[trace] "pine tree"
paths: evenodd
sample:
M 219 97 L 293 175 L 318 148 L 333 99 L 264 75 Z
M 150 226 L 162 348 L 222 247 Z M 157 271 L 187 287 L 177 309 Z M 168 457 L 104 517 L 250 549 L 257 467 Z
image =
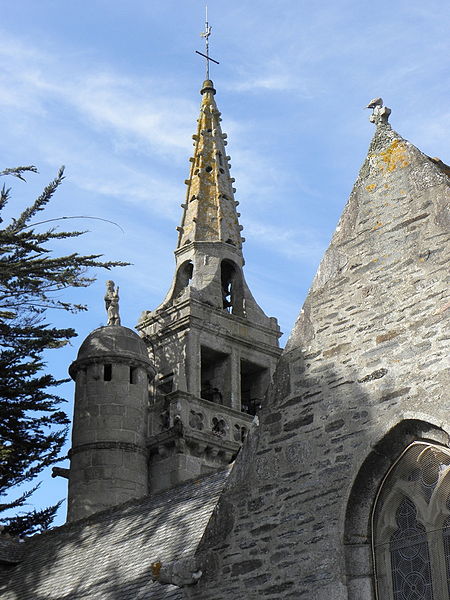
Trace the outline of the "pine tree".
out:
M 43 211 L 64 178 L 62 167 L 56 178 L 48 184 L 34 203 L 0 230 L 0 501 L 16 486 L 32 480 L 46 467 L 58 461 L 67 433 L 68 417 L 61 408 L 62 399 L 54 391 L 63 380 L 58 380 L 45 371 L 43 354 L 46 350 L 63 347 L 77 333 L 71 328 L 54 328 L 47 320 L 49 310 L 54 309 L 75 312 L 86 309 L 84 305 L 62 301 L 59 296 L 63 289 L 89 286 L 95 280 L 86 273 L 90 267 L 110 268 L 127 264 L 119 262 L 103 262 L 98 254 L 84 256 L 76 253 L 60 256 L 56 255 L 53 248 L 58 241 L 83 235 L 82 231 L 60 231 L 45 224 L 54 219 L 37 222 L 36 216 Z M 11 535 L 28 535 L 48 528 L 60 503 L 39 511 L 22 512 L 15 517 L 0 519 Z M 23 508 L 37 486 L 33 486 L 12 501 L 0 503 L 0 511 Z M 11 175 L 23 180 L 25 172 L 38 172 L 34 166 L 5 169 L 0 176 Z M 3 186 L 0 192 L 0 221 L 2 212 L 10 197 L 10 190 Z

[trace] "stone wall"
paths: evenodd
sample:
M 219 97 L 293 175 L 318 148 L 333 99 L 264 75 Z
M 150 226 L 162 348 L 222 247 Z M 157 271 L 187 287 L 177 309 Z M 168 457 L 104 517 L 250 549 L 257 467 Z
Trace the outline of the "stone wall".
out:
M 413 439 L 431 439 L 446 443 L 449 429 L 448 362 L 449 349 L 448 316 L 450 311 L 449 284 L 449 179 L 444 165 L 425 156 L 384 123 L 379 125 L 349 200 L 275 374 L 266 409 L 262 410 L 260 427 L 249 436 L 198 552 L 204 562 L 204 575 L 197 585 L 185 591 L 185 597 L 205 600 L 246 599 L 370 600 L 375 597 L 370 553 L 370 515 L 376 490 L 384 474 L 400 453 Z

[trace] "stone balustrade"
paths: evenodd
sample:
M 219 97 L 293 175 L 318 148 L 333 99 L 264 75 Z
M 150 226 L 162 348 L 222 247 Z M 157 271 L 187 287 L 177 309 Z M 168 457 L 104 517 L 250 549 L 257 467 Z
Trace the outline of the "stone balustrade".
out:
M 219 437 L 223 441 L 227 440 L 231 442 L 242 443 L 253 419 L 251 415 L 237 411 L 227 406 L 209 401 L 184 392 L 176 391 L 167 395 L 163 403 L 159 403 L 159 406 L 155 405 L 155 409 L 160 410 L 159 429 L 150 433 L 154 435 L 172 428 L 182 427 L 186 432 L 208 434 Z
M 157 401 L 151 408 L 154 417 L 148 420 L 153 425 L 146 444 L 149 452 L 151 491 L 155 492 L 190 478 L 196 477 L 227 465 L 235 458 L 249 429 L 254 417 L 221 404 L 216 403 L 176 390 Z

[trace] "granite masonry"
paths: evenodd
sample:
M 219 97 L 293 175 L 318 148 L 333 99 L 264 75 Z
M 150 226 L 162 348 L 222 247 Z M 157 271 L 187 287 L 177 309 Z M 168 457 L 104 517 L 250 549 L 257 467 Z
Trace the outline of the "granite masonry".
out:
M 372 556 L 372 515 L 378 492 L 387 473 L 411 443 L 421 440 L 431 449 L 448 449 L 450 428 L 449 415 L 449 291 L 450 169 L 439 160 L 429 158 L 395 132 L 385 119 L 377 119 L 375 136 L 348 202 L 275 373 L 267 402 L 260 415 L 260 427 L 248 438 L 198 552 L 209 556 L 209 568 L 195 589 L 187 588 L 187 597 L 205 600 L 304 598 L 310 600 L 373 600 L 383 565 L 375 565 Z M 414 564 L 395 590 L 395 581 L 378 599 L 448 599 L 447 572 L 441 556 L 441 572 L 434 565 L 433 584 L 443 594 L 432 596 L 425 590 L 426 568 Z M 439 463 L 439 487 L 448 491 L 434 509 L 447 516 L 450 471 L 445 461 Z M 422 546 L 413 537 L 413 556 Z M 216 529 L 227 534 L 217 539 Z
M 57 473 L 69 477 L 69 524 L 21 543 L 6 539 L 0 543 L 1 597 L 10 600 L 112 600 L 176 598 L 190 600 L 450 600 L 450 549 L 449 292 L 450 168 L 439 159 L 426 156 L 392 129 L 381 97 L 369 103 L 375 133 L 357 181 L 283 353 L 278 348 L 279 329 L 275 319 L 266 316 L 254 300 L 244 279 L 241 231 L 213 84 L 209 79 L 203 83 L 200 118 L 177 248 L 175 280 L 164 302 L 154 311 L 144 311 L 137 327 L 140 336 L 119 324 L 118 293 L 111 284 L 107 296 L 116 294 L 108 308 L 108 325 L 93 332 L 83 344 L 70 373 L 77 380 L 71 471 Z
M 72 433 L 72 447 L 69 453 L 70 467 L 68 474 L 68 520 L 72 521 L 134 498 L 145 496 L 148 492 L 147 458 L 146 445 L 148 402 L 148 381 L 154 376 L 155 370 L 149 360 L 146 346 L 136 332 L 119 325 L 111 325 L 94 330 L 81 345 L 77 358 L 70 367 L 69 371 L 76 384 Z

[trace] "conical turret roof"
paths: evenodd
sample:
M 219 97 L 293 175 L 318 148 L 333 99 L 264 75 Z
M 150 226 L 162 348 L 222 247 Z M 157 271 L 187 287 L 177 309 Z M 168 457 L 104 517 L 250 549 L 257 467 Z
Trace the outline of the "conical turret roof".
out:
M 222 133 L 220 122 L 220 114 L 214 98 L 216 92 L 212 80 L 206 80 L 201 89 L 202 99 L 197 133 L 193 136 L 195 149 L 189 178 L 186 182 L 188 187 L 182 222 L 179 228 L 178 248 L 197 241 L 222 242 L 241 248 L 243 240 L 240 233 L 242 229 L 238 221 L 239 213 L 235 210 L 238 203 L 234 199 L 233 179 L 230 175 L 230 159 L 225 150 L 227 134 Z

